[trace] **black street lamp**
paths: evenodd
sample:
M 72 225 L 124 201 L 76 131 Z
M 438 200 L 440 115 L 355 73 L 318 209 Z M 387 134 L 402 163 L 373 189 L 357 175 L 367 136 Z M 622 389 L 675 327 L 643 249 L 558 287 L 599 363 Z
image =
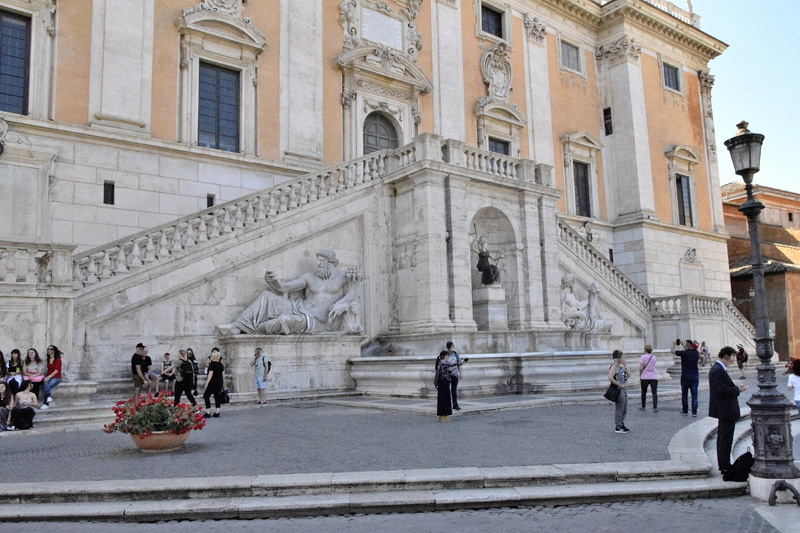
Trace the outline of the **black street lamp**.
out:
M 748 123 L 743 121 L 737 124 L 738 134 L 724 142 L 730 153 L 736 174 L 743 177 L 747 194 L 747 201 L 738 208 L 748 219 L 754 294 L 753 298 L 756 351 L 760 363 L 757 367 L 759 389 L 747 403 L 751 409 L 751 420 L 755 453 L 755 463 L 751 471 L 751 476 L 768 480 L 800 478 L 800 473 L 794 464 L 790 423 L 790 411 L 794 406 L 776 387 L 776 373 L 771 361 L 773 355 L 772 340 L 769 333 L 766 292 L 758 226 L 758 216 L 765 206 L 754 198 L 752 188 L 753 177 L 760 169 L 760 156 L 764 135 L 752 133 L 747 129 Z

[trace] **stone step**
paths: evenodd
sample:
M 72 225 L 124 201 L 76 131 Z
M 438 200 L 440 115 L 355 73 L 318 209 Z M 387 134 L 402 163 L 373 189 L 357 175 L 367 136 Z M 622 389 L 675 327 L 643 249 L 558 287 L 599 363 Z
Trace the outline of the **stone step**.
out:
M 698 479 L 673 479 L 653 481 L 609 481 L 597 483 L 529 484 L 487 487 L 446 487 L 447 481 L 431 481 L 432 487 L 381 491 L 347 490 L 318 494 L 298 494 L 282 496 L 229 496 L 225 483 L 209 490 L 200 497 L 186 498 L 199 493 L 186 490 L 187 482 L 196 488 L 207 487 L 219 480 L 168 480 L 179 482 L 172 487 L 180 489 L 182 499 L 143 499 L 111 500 L 104 498 L 65 503 L 42 498 L 41 487 L 37 487 L 38 498 L 0 504 L 0 522 L 48 521 L 102 521 L 153 522 L 165 520 L 245 519 L 363 513 L 424 512 L 516 506 L 559 505 L 652 499 L 721 498 L 747 494 L 747 483 L 727 483 L 718 478 Z M 85 494 L 85 483 L 70 489 L 78 495 Z

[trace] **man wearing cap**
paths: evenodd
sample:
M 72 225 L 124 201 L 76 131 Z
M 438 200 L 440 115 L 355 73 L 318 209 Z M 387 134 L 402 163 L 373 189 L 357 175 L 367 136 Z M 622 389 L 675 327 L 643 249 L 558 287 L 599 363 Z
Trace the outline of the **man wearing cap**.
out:
M 257 390 L 258 398 L 257 404 L 264 406 L 267 402 L 266 400 L 267 378 L 271 368 L 271 363 L 263 352 L 262 348 L 257 347 L 254 354 L 254 359 L 250 365 L 254 367 L 255 385 Z
M 699 356 L 697 343 L 691 340 L 686 340 L 683 345 L 685 350 L 675 350 L 680 344 L 679 338 L 672 347 L 671 352 L 681 358 L 681 381 L 682 415 L 688 416 L 688 394 L 691 390 L 692 403 L 691 404 L 692 416 L 697 418 L 698 402 L 699 372 L 698 366 Z
M 145 375 L 143 370 L 144 364 L 144 353 L 146 346 L 142 343 L 138 343 L 136 346 L 136 350 L 131 359 L 131 366 L 134 383 L 133 397 L 135 398 L 139 396 L 142 388 L 145 384 L 149 384 L 149 381 Z

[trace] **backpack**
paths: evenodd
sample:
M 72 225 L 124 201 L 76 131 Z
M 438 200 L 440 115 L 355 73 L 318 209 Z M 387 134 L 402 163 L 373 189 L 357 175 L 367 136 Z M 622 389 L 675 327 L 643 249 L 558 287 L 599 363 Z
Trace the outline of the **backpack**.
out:
M 193 366 L 191 362 L 187 360 L 182 362 L 180 366 L 180 371 L 183 377 L 190 380 L 193 376 Z
M 749 473 L 755 461 L 754 458 L 748 447 L 748 450 L 736 459 L 729 470 L 723 476 L 723 480 L 726 481 L 743 482 L 748 480 Z

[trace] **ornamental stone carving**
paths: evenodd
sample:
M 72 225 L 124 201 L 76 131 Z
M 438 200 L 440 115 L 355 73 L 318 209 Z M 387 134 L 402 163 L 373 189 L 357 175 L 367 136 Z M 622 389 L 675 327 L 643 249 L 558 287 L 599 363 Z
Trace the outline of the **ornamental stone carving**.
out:
M 541 22 L 535 17 L 532 18 L 526 13 L 524 17 L 523 23 L 527 37 L 538 44 L 543 44 L 546 36 L 547 25 Z
M 352 266 L 345 270 L 338 269 L 339 262 L 333 250 L 323 249 L 317 253 L 318 265 L 316 271 L 303 274 L 295 279 L 283 282 L 277 280 L 268 269 L 264 275 L 268 288 L 231 323 L 217 326 L 217 332 L 223 336 L 241 334 L 283 335 L 336 333 L 341 334 L 359 334 L 363 332 L 361 321 L 361 290 L 362 274 L 359 267 Z M 300 297 L 292 298 L 284 295 L 298 292 Z
M 703 71 L 698 71 L 698 78 L 700 82 L 701 95 L 710 98 L 715 79 L 715 76 Z
M 606 60 L 613 64 L 626 61 L 638 62 L 641 52 L 641 46 L 635 43 L 633 38 L 628 38 L 626 35 L 611 44 L 600 46 L 595 53 L 596 61 Z
M 572 330 L 589 331 L 600 333 L 610 333 L 613 325 L 613 321 L 601 319 L 597 307 L 597 296 L 601 290 L 594 281 L 588 288 L 589 295 L 587 300 L 580 300 L 574 295 L 575 277 L 572 273 L 567 273 L 562 277 L 561 294 L 560 300 L 563 323 Z
M 344 0 L 339 5 L 339 22 L 343 29 L 343 46 L 345 51 L 359 47 L 365 43 L 364 30 L 362 26 L 365 20 L 362 9 L 369 9 L 376 12 L 401 21 L 403 26 L 401 52 L 407 55 L 411 60 L 416 61 L 416 54 L 422 50 L 422 38 L 417 29 L 415 20 L 419 12 L 423 0 L 408 0 L 405 8 L 401 9 L 400 13 L 396 13 L 386 2 L 370 0 Z M 385 43 L 374 43 L 380 45 Z
M 260 37 L 264 38 L 263 34 L 253 26 L 251 19 L 242 16 L 244 5 L 248 0 L 204 0 L 203 2 L 192 7 L 186 8 L 181 11 L 184 18 L 196 13 L 207 12 L 223 14 L 228 15 L 243 22 L 252 28 Z
M 484 97 L 479 100 L 479 106 L 484 107 L 488 104 L 494 102 L 508 102 L 510 89 L 512 80 L 512 69 L 507 47 L 506 43 L 498 43 L 497 45 L 485 50 L 481 60 L 481 69 L 483 80 L 488 86 L 488 96 Z

